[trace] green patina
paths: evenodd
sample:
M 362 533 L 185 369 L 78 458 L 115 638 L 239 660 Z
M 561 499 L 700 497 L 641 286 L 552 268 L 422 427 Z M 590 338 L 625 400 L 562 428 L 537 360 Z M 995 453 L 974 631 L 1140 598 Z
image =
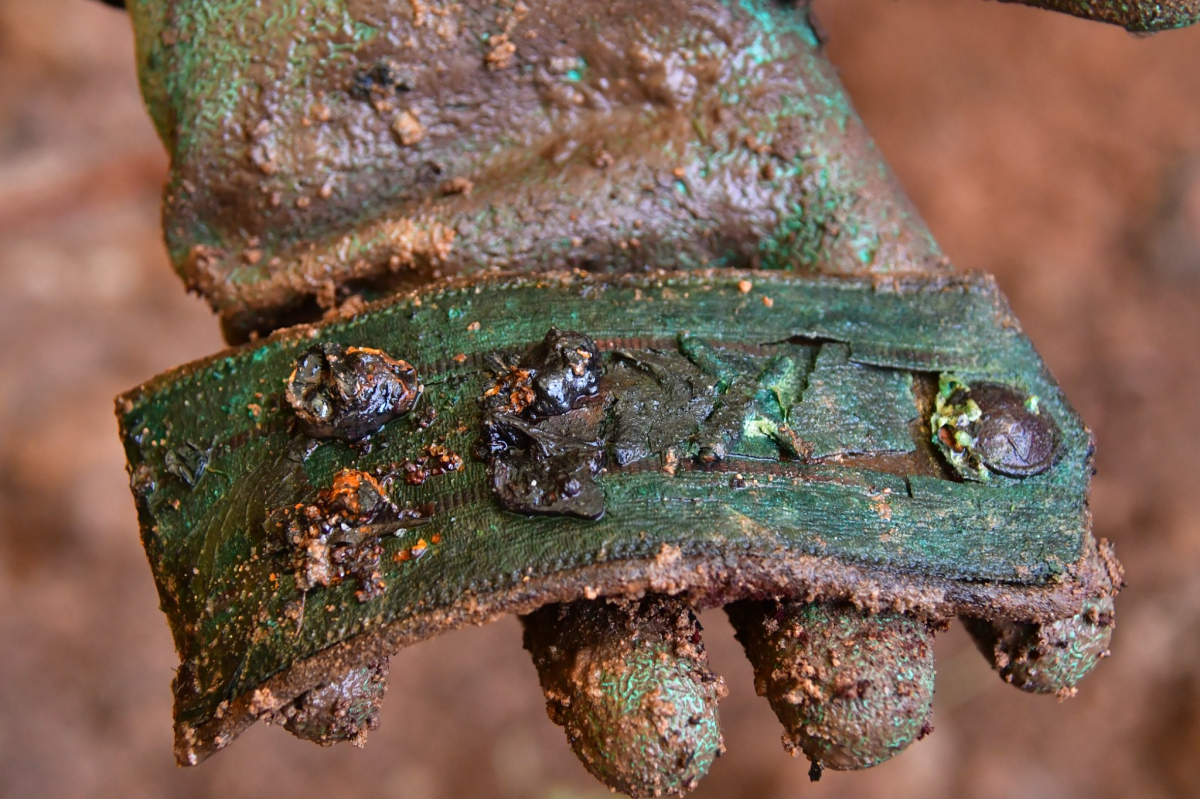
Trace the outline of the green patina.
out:
M 350 0 L 287 1 L 264 3 L 253 0 L 211 0 L 165 4 L 160 0 L 130 0 L 127 4 L 138 32 L 139 77 L 158 131 L 179 158 L 189 159 L 194 149 L 238 124 L 250 122 L 239 116 L 268 84 L 281 96 L 299 98 L 299 89 L 379 33 L 375 27 L 353 19 Z M 262 73 L 253 68 L 256 64 L 265 65 Z M 277 52 L 286 54 L 282 60 L 274 58 Z
M 875 765 L 912 744 L 922 732 L 928 718 L 923 714 L 898 714 L 894 705 L 896 698 L 890 689 L 894 685 L 898 694 L 933 697 L 935 672 L 930 668 L 931 654 L 910 645 L 921 623 L 908 617 L 891 614 L 874 614 L 866 616 L 832 612 L 825 606 L 809 603 L 798 615 L 800 623 L 819 637 L 842 646 L 836 649 L 839 676 L 848 679 L 872 676 L 871 685 L 860 698 L 814 702 L 796 708 L 795 728 L 819 733 L 832 726 L 857 731 L 860 735 L 836 743 L 843 744 L 851 761 L 861 768 Z M 833 742 L 819 735 L 810 737 L 804 750 L 818 763 L 825 757 Z M 886 730 L 883 741 L 871 739 Z
M 932 439 L 958 471 L 968 477 L 981 480 L 989 479 L 992 472 L 983 464 L 975 448 L 978 440 L 968 429 L 982 418 L 982 412 L 975 400 L 970 398 L 970 387 L 956 375 L 943 373 L 939 377 L 938 390 L 935 399 L 935 409 L 930 420 Z
M 716 704 L 725 693 L 723 681 L 709 669 L 698 620 L 682 599 L 653 594 L 641 599 L 581 601 L 550 606 L 523 617 L 524 645 L 530 651 L 546 696 L 548 715 L 565 729 L 569 742 L 587 769 L 612 789 L 636 797 L 682 794 L 694 787 L 723 749 Z
M 895 613 L 865 613 L 856 609 L 822 603 L 784 602 L 741 602 L 726 607 L 730 620 L 753 666 L 759 693 L 767 698 L 785 730 L 785 747 L 802 751 L 818 767 L 857 769 L 872 767 L 905 749 L 926 730 L 934 687 L 932 637 L 921 621 Z
M 676 659 L 671 647 L 663 642 L 634 648 L 620 672 L 602 674 L 598 681 L 600 707 L 591 709 L 586 723 L 596 738 L 611 735 L 623 719 L 633 718 L 645 713 L 647 704 L 651 702 L 670 708 L 674 727 L 686 727 L 677 720 L 693 720 L 697 722 L 688 728 L 688 751 L 697 753 L 702 759 L 689 769 L 704 773 L 720 748 L 721 734 L 716 715 L 710 706 L 711 700 L 697 691 L 693 664 Z M 664 746 L 652 726 L 627 745 L 646 754 L 645 767 L 671 775 L 659 760 L 664 757 Z M 623 776 L 610 762 L 598 759 L 590 764 L 608 785 Z M 665 793 L 680 792 L 685 786 L 678 784 L 667 784 L 662 786 Z M 611 759 L 612 753 L 600 750 Z M 674 753 L 667 749 L 666 757 Z
M 659 280 L 496 282 L 402 300 L 354 318 L 269 340 L 182 370 L 128 396 L 121 417 L 148 552 L 185 664 L 178 713 L 186 723 L 203 723 L 221 700 L 242 694 L 295 661 L 374 627 L 583 566 L 651 558 L 666 544 L 688 555 L 803 553 L 950 579 L 1036 585 L 1059 579 L 1083 552 L 1089 439 L 1024 337 L 1003 322 L 1008 312 L 990 284 L 940 281 L 885 293 L 857 280 L 784 278 L 752 273 L 754 293 L 742 293 L 735 273 L 717 279 L 677 276 Z M 779 446 L 770 454 L 744 436 L 745 456 L 735 444 L 723 470 L 617 470 L 600 477 L 607 511 L 601 522 L 512 515 L 501 510 L 485 488 L 485 465 L 468 457 L 463 469 L 416 486 L 397 484 L 391 496 L 401 507 L 440 507 L 425 524 L 384 540 L 384 596 L 362 605 L 348 584 L 308 597 L 301 624 L 278 623 L 302 597 L 266 538 L 265 523 L 275 509 L 310 500 L 342 467 L 370 470 L 419 455 L 430 443 L 468 454 L 479 432 L 478 397 L 491 381 L 480 359 L 489 352 L 522 351 L 553 326 L 584 331 L 597 340 L 675 340 L 684 332 L 710 349 L 723 343 L 766 347 L 752 359 L 724 358 L 729 383 L 752 378 L 753 415 L 787 421 L 799 439 L 811 439 L 815 450 L 803 458 Z M 944 372 L 1031 385 L 1063 432 L 1066 454 L 1052 471 L 1000 489 L 816 458 L 833 453 L 912 451 L 917 443 L 904 427 L 916 414 L 910 375 Z M 306 458 L 280 393 L 298 354 L 317 341 L 378 347 L 416 366 L 439 421 L 424 431 L 405 418 L 386 425 L 368 453 L 337 442 L 322 443 Z M 209 466 L 193 487 L 167 472 L 167 454 L 205 441 Z M 441 540 L 418 560 L 395 561 L 392 556 L 436 535 Z M 733 471 L 745 471 L 744 488 L 730 482 Z M 733 339 L 727 319 L 739 320 Z
M 969 617 L 964 619 L 964 625 L 972 635 L 980 649 L 1006 681 L 1023 690 L 1034 693 L 1072 695 L 1078 682 L 1092 670 L 1100 659 L 1108 656 L 1114 625 L 1114 603 L 1111 596 L 1088 598 L 1080 614 L 1041 625 L 1013 623 L 992 623 Z
M 182 661 L 175 685 L 179 756 L 188 763 L 222 746 L 259 712 L 248 698 L 267 684 L 291 702 L 324 679 L 305 669 L 339 670 L 461 623 L 595 595 L 593 579 L 613 593 L 684 590 L 697 605 L 777 594 L 889 604 L 934 615 L 986 615 L 975 636 L 1006 634 L 993 651 L 1034 691 L 1073 685 L 1106 647 L 1112 621 L 1089 534 L 1090 437 L 988 280 L 953 277 L 933 238 L 897 188 L 826 60 L 805 4 L 746 0 L 456 2 L 389 0 L 130 0 L 143 95 L 173 164 L 163 210 L 168 249 L 179 274 L 220 312 L 231 341 L 310 320 L 351 297 L 388 300 L 352 318 L 291 330 L 165 375 L 123 397 L 119 412 L 146 549 Z M 551 325 L 592 337 L 606 374 L 594 406 L 569 409 L 596 438 L 568 443 L 604 457 L 588 489 L 599 520 L 505 512 L 488 462 L 471 457 L 486 423 L 480 397 L 498 381 L 486 365 L 536 346 Z M 359 444 L 306 439 L 282 393 L 298 356 L 316 343 L 379 348 L 416 366 L 425 387 L 420 407 Z M 357 593 L 352 581 L 299 583 L 295 554 L 278 534 L 297 507 L 315 508 L 347 472 L 377 472 L 396 514 L 379 543 L 379 594 Z M 920 734 L 916 711 L 895 722 L 892 739 L 851 742 L 838 753 L 802 736 L 867 718 L 883 704 L 810 705 L 790 728 L 815 760 L 870 765 Z M 1200 20 L 1200 1 L 1022 0 L 1144 32 Z M 653 653 L 602 685 L 615 716 L 645 705 L 650 680 L 685 705 L 700 696 L 656 669 Z M 802 621 L 830 634 L 926 641 L 911 618 L 854 619 L 814 606 Z M 894 667 L 881 681 L 929 692 L 933 667 L 864 643 L 847 671 Z M 461 467 L 402 480 L 435 451 L 462 454 Z M 697 736 L 707 754 L 720 746 L 714 711 Z M 411 295 L 400 292 L 451 274 L 460 278 Z M 552 418 L 539 433 L 552 438 L 570 425 Z
M 869 268 L 881 273 L 921 268 L 940 257 L 930 236 L 899 202 L 889 203 L 884 164 L 868 147 L 850 103 L 825 60 L 804 10 L 758 0 L 708 1 L 708 16 L 656 7 L 653 18 L 596 15 L 568 32 L 554 26 L 556 0 L 537 1 L 513 29 L 541 35 L 520 37 L 513 68 L 493 70 L 484 63 L 490 44 L 478 38 L 498 24 L 490 4 L 434 4 L 419 24 L 408 4 L 371 0 L 324 0 L 320 4 L 138 0 L 132 4 L 143 92 L 174 164 L 165 212 L 167 245 L 178 272 L 225 316 L 228 334 L 237 339 L 313 313 L 313 297 L 340 286 L 369 298 L 391 293 L 397 269 L 469 274 L 516 265 L 528 273 L 557 267 L 564 260 L 617 273 L 667 259 L 688 270 L 713 265 L 848 272 Z M 574 52 L 574 66 L 552 80 L 603 100 L 604 113 L 550 100 L 540 78 L 522 83 L 516 76 L 559 57 L 534 50 L 555 39 Z M 372 109 L 349 93 L 357 71 L 390 58 L 407 70 L 413 88 Z M 414 248 L 404 237 L 379 237 L 378 230 L 396 221 L 439 230 L 439 246 Z M 419 112 L 424 136 L 413 145 L 401 145 L 392 129 L 397 113 Z M 469 178 L 473 191 L 446 198 L 430 175 L 431 164 L 439 174 Z M 445 89 L 439 65 L 472 63 L 478 72 Z M 658 79 L 638 65 L 644 51 L 674 77 Z M 466 107 L 482 121 L 477 135 L 458 134 Z M 601 172 L 594 165 L 601 145 L 617 162 Z M 727 31 L 710 28 L 718 6 L 730 17 Z M 442 37 L 434 29 L 445 18 L 457 31 Z M 694 165 L 683 178 L 662 180 L 682 165 Z M 612 89 L 617 84 L 641 87 L 631 97 Z M 694 88 L 674 96 L 676 81 Z M 915 230 L 920 247 L 903 244 Z M 741 196 L 729 204 L 731 184 Z
M 1143 0 L 1003 0 L 1061 12 L 1085 19 L 1100 21 L 1118 25 L 1134 32 L 1147 33 L 1181 28 L 1200 22 L 1200 2 L 1196 0 L 1162 0 L 1158 2 Z
M 812 443 L 811 457 L 820 458 L 842 453 L 908 452 L 913 448 L 910 425 L 917 415 L 912 399 L 912 376 L 910 372 L 876 368 L 851 362 L 849 346 L 835 345 L 822 347 L 800 404 L 789 417 L 794 429 L 806 431 L 806 439 Z

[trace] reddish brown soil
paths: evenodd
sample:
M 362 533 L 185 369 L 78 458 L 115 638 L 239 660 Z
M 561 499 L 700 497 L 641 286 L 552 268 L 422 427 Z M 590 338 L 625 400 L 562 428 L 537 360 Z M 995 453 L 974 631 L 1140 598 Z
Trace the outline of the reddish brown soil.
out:
M 1094 507 L 1098 534 L 1116 540 L 1131 583 L 1120 599 L 1113 655 L 1068 703 L 1023 694 L 1000 683 L 957 626 L 938 640 L 934 734 L 878 769 L 807 782 L 807 763 L 785 757 L 771 708 L 754 694 L 751 671 L 720 612 L 703 616 L 712 667 L 726 678 L 731 694 L 721 705 L 728 754 L 715 763 L 696 797 L 1168 797 L 1200 794 L 1200 532 L 1197 400 L 1200 384 L 1200 29 L 1141 40 L 1115 30 L 1018 7 L 964 0 L 817 0 L 831 49 L 865 119 L 948 253 L 960 265 L 995 272 L 1035 342 L 1100 440 Z M 176 661 L 139 543 L 110 398 L 159 371 L 221 347 L 217 325 L 200 301 L 184 296 L 162 253 L 157 206 L 166 164 L 136 95 L 127 25 L 118 13 L 82 0 L 0 1 L 0 419 L 0 771 L 0 796 L 218 796 L 576 797 L 608 796 L 582 769 L 547 716 L 515 619 L 446 636 L 394 657 L 381 726 L 366 750 L 318 748 L 262 726 L 198 769 L 179 770 L 172 764 L 169 681 Z

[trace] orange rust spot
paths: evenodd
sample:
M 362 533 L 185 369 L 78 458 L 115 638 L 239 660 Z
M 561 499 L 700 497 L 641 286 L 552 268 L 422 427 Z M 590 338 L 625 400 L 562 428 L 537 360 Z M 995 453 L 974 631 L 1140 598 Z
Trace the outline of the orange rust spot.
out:
M 535 400 L 535 394 L 530 382 L 532 375 L 531 371 L 512 366 L 508 372 L 498 377 L 496 381 L 484 392 L 484 397 L 490 397 L 505 393 L 508 397 L 508 405 L 504 410 L 516 414 L 522 413 Z
M 363 510 L 360 504 L 360 492 L 364 485 L 368 485 L 381 497 L 386 498 L 387 494 L 376 478 L 367 472 L 351 469 L 343 469 L 335 475 L 330 490 L 322 492 L 322 500 L 327 504 L 336 504 L 345 509 L 346 513 L 352 516 L 359 516 Z

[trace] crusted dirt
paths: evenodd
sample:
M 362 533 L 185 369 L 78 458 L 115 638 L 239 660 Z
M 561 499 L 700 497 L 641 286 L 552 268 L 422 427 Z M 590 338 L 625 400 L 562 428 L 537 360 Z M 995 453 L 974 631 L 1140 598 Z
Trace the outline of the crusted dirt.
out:
M 271 707 L 272 712 L 266 717 L 269 723 L 280 725 L 298 737 L 325 746 L 346 742 L 360 748 L 365 747 L 369 731 L 378 729 L 380 722 L 380 706 L 387 687 L 388 673 L 388 660 L 382 659 L 357 669 L 326 685 L 308 692 L 280 708 Z M 269 707 L 269 692 L 259 692 L 259 698 Z
M 897 755 L 933 728 L 929 721 L 934 685 L 933 633 L 924 622 L 900 614 L 863 612 L 850 606 L 767 601 L 732 603 L 725 609 L 755 670 L 755 691 L 768 700 L 784 728 L 783 744 L 793 755 L 802 752 L 813 763 L 813 775 L 818 777 L 823 769 L 852 770 L 872 767 Z
M 353 17 L 374 30 L 351 55 L 325 57 L 302 84 L 286 78 L 244 89 L 245 75 L 215 67 L 210 86 L 181 87 L 159 99 L 180 107 L 160 113 L 176 168 L 165 198 L 165 233 L 172 258 L 183 280 L 221 312 L 227 336 L 234 342 L 299 319 L 311 319 L 357 292 L 372 296 L 446 276 L 512 267 L 535 272 L 563 263 L 599 272 L 636 271 L 668 258 L 682 266 L 783 264 L 840 272 L 868 267 L 887 272 L 938 269 L 942 259 L 884 170 L 857 119 L 847 118 L 830 70 L 775 10 L 706 0 L 614 1 L 585 5 L 559 0 L 490 4 L 430 2 L 411 7 L 388 0 L 359 0 Z M 286 47 L 272 26 L 252 57 L 275 75 L 294 73 L 312 51 L 341 48 L 343 32 L 296 26 Z M 157 37 L 176 40 L 153 51 L 152 64 L 190 64 L 188 15 Z M 206 31 L 241 44 L 246 35 L 223 18 Z M 242 97 L 230 112 L 219 114 L 211 94 L 236 90 Z M 798 79 L 816 100 L 799 102 L 793 87 Z M 265 12 L 244 7 L 252 30 Z M 870 229 L 867 246 L 858 231 Z
M 641 598 L 582 600 L 562 605 L 549 605 L 523 618 L 525 648 L 531 653 L 546 697 L 548 716 L 565 731 L 572 749 L 592 774 L 617 791 L 639 798 L 691 791 L 724 750 L 718 724 L 717 703 L 728 693 L 723 680 L 709 669 L 699 621 L 683 599 L 652 594 Z

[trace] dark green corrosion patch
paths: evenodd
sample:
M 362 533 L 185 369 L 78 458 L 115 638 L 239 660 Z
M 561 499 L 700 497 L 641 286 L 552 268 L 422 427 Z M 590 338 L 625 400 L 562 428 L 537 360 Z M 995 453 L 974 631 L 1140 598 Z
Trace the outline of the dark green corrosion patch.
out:
M 1088 565 L 1091 439 L 988 279 L 971 277 L 887 281 L 726 271 L 601 280 L 578 273 L 449 283 L 369 308 L 354 318 L 292 329 L 164 375 L 119 399 L 118 408 L 144 542 L 182 662 L 176 681 L 177 753 L 182 763 L 198 762 L 250 724 L 328 677 L 453 627 L 577 598 L 644 590 L 687 594 L 700 607 L 751 597 L 835 598 L 940 617 L 961 613 L 994 620 L 1045 621 L 1077 614 L 1099 581 Z M 1037 414 L 1057 430 L 1054 463 L 1034 475 L 995 474 L 986 482 L 964 480 L 935 442 L 931 425 L 943 372 L 971 385 L 1001 386 L 1038 399 Z M 306 353 L 340 352 L 358 348 L 424 391 L 400 391 L 379 429 L 360 440 L 310 437 L 286 391 Z M 504 406 L 539 435 L 586 439 L 593 505 L 578 513 L 504 510 L 486 420 Z M 565 383 L 521 374 L 547 364 L 575 376 Z

